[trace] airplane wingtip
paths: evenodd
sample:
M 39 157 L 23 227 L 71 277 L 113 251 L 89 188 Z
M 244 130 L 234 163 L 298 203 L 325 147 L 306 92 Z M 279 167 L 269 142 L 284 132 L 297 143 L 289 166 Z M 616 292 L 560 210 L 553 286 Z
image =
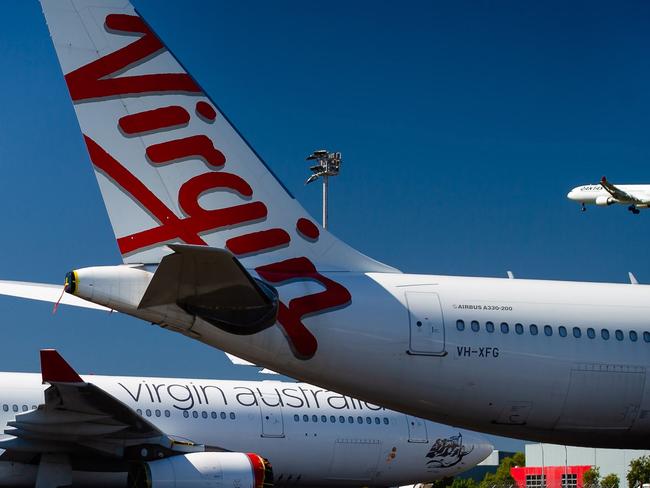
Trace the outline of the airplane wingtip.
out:
M 41 369 L 43 383 L 51 383 L 55 382 L 66 383 L 82 383 L 83 381 L 77 373 L 55 349 L 44 349 L 40 351 Z

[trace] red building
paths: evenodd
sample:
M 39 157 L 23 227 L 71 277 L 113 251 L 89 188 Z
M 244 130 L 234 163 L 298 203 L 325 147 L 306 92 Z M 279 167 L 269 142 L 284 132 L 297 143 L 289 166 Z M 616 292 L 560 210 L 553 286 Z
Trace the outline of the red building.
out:
M 535 467 L 517 467 L 511 468 L 510 473 L 516 483 L 518 488 L 541 488 L 545 486 L 548 488 L 583 488 L 583 474 L 592 467 L 591 466 L 555 466 Z

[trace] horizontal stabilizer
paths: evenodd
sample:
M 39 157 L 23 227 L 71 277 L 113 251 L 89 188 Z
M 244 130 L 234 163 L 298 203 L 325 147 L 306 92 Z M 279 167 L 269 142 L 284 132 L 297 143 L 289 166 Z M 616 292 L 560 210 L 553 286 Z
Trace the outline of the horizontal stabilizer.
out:
M 138 307 L 143 309 L 175 304 L 192 315 L 198 316 L 218 327 L 231 333 L 242 334 L 253 334 L 274 324 L 277 316 L 279 300 L 275 289 L 251 276 L 231 253 L 226 250 L 201 246 L 173 244 L 168 246 L 175 252 L 163 258 L 154 275 Z
M 63 285 L 58 285 L 34 283 L 15 281 L 0 281 L 0 295 L 12 296 L 22 298 L 79 307 L 110 311 L 109 308 L 87 301 L 71 294 L 63 293 Z
M 280 374 L 275 371 L 271 370 L 267 368 L 264 368 L 246 360 L 232 354 L 226 352 L 225 354 L 230 361 L 233 365 L 244 366 L 263 368 L 258 373 L 265 374 Z

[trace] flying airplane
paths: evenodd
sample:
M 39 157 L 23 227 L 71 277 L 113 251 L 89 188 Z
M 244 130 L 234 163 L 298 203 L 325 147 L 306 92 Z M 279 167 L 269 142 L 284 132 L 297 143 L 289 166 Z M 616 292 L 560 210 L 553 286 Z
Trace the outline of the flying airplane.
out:
M 650 207 L 650 185 L 615 185 L 610 183 L 604 175 L 598 185 L 584 185 L 573 188 L 566 196 L 571 200 L 580 203 L 582 211 L 586 211 L 586 204 L 594 204 L 598 206 L 609 206 L 615 204 L 621 204 L 628 205 L 628 210 L 634 214 L 639 214 L 641 209 Z
M 40 0 L 124 263 L 78 269 L 67 274 L 66 292 L 91 302 L 137 317 L 224 350 L 243 359 L 320 386 L 416 416 L 494 434 L 561 444 L 630 448 L 647 447 L 650 430 L 650 384 L 646 377 L 650 362 L 650 287 L 643 285 L 486 278 L 407 274 L 361 254 L 318 225 L 304 210 L 128 2 L 121 0 Z M 5 283 L 3 294 L 53 296 L 56 288 L 16 289 Z
M 271 381 L 221 381 L 198 379 L 118 377 L 90 375 L 79 376 L 55 350 L 41 350 L 41 375 L 26 373 L 0 373 L 0 423 L 6 428 L 0 438 L 0 486 L 35 486 L 39 488 L 66 486 L 73 482 L 80 486 L 127 486 L 132 488 L 199 485 L 219 487 L 316 486 L 389 486 L 441 479 L 471 468 L 489 455 L 493 448 L 485 439 L 475 434 L 415 418 L 302 383 Z

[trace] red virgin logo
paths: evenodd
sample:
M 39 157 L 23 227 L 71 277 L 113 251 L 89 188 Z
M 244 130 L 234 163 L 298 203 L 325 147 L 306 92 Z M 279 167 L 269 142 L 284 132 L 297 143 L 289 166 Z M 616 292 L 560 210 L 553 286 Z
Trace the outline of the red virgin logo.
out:
M 309 219 L 301 218 L 295 223 L 295 229 L 272 228 L 245 233 L 246 225 L 267 221 L 268 209 L 263 201 L 255 201 L 253 188 L 240 176 L 223 170 L 227 165 L 227 157 L 206 134 L 198 134 L 153 144 L 145 148 L 143 155 L 151 166 L 176 165 L 190 159 L 201 159 L 211 170 L 190 178 L 181 184 L 177 194 L 178 204 L 183 214 L 179 216 L 127 168 L 89 136 L 84 137 L 93 165 L 154 218 L 158 225 L 118 238 L 118 245 L 122 254 L 129 254 L 173 240 L 180 240 L 188 244 L 207 245 L 201 235 L 225 229 L 240 228 L 245 232 L 226 240 L 226 248 L 239 258 L 268 253 L 291 244 L 291 230 L 307 242 L 318 242 L 320 231 Z M 105 28 L 112 34 L 138 36 L 134 42 L 68 73 L 65 78 L 74 103 L 88 103 L 118 97 L 187 93 L 202 96 L 200 88 L 187 73 L 160 73 L 116 77 L 120 73 L 137 66 L 165 52 L 165 47 L 140 17 L 112 13 L 105 18 Z M 317 340 L 302 322 L 304 317 L 321 314 L 346 306 L 351 302 L 351 295 L 345 287 L 319 273 L 311 260 L 303 256 L 262 265 L 255 269 L 258 275 L 269 283 L 276 285 L 298 280 L 317 282 L 325 290 L 280 303 L 278 321 L 296 357 L 307 360 L 317 351 Z M 178 105 L 165 106 L 122 117 L 116 122 L 122 137 L 129 138 L 160 131 L 173 135 L 176 128 L 186 127 L 192 117 L 211 125 L 218 115 L 213 106 L 200 100 L 191 111 Z M 201 194 L 226 191 L 240 199 L 240 204 L 218 209 L 204 209 L 199 202 Z

